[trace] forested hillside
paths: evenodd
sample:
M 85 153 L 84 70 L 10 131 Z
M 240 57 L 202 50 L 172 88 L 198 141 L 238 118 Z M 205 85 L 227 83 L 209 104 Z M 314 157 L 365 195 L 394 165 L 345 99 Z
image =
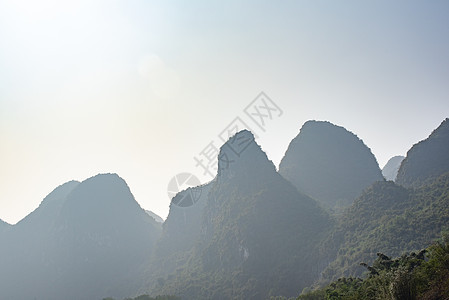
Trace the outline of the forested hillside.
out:
M 184 299 L 263 299 L 281 293 L 292 296 L 296 295 L 305 287 L 313 283 L 323 266 L 316 247 L 331 225 L 328 215 L 315 201 L 297 191 L 295 187 L 279 175 L 265 154 L 255 142 L 251 133 L 243 131 L 232 138 L 220 149 L 220 155 L 225 156 L 233 163 L 229 165 L 225 162 L 219 161 L 219 173 L 215 180 L 210 183 L 210 190 L 202 191 L 207 193 L 203 201 L 206 201 L 202 218 L 200 231 L 190 237 L 196 238 L 187 263 L 179 265 L 177 271 L 159 280 L 159 286 L 154 287 L 153 294 L 165 294 L 169 293 L 179 295 Z M 230 147 L 236 147 L 233 140 L 245 140 L 250 144 L 237 155 Z M 164 236 L 170 231 L 182 231 L 183 221 L 175 229 L 164 226 Z M 172 205 L 170 214 L 180 209 Z
M 201 228 L 196 241 L 185 248 L 180 236 L 181 261 L 177 259 L 178 265 L 171 260 L 173 273 L 160 277 L 150 290 L 155 294 L 173 293 L 187 299 L 227 299 L 232 298 L 261 299 L 279 295 L 291 297 L 307 287 L 311 288 L 325 285 L 339 278 L 365 276 L 367 269 L 359 263 L 373 264 L 379 253 L 386 253 L 390 256 L 399 256 L 408 250 L 418 252 L 439 238 L 449 227 L 449 173 L 425 179 L 426 184 L 416 189 L 407 188 L 390 181 L 380 180 L 367 187 L 352 204 L 340 213 L 333 215 L 319 209 L 314 201 L 303 194 L 299 188 L 293 189 L 274 170 L 259 147 L 250 147 L 240 158 L 225 150 L 230 144 L 224 144 L 221 154 L 228 155 L 238 163 L 226 167 L 221 163 L 217 178 L 206 186 L 207 195 L 203 194 L 198 210 L 203 210 L 201 224 L 195 222 L 197 230 Z M 185 232 L 179 226 L 192 229 L 188 211 L 179 217 L 178 229 L 173 229 L 174 220 L 167 221 L 164 231 Z M 293 156 L 287 153 L 280 171 L 289 169 L 289 163 L 303 173 L 305 168 L 299 168 Z M 173 205 L 173 216 L 181 214 L 180 208 Z M 362 152 L 369 158 L 372 154 L 366 148 Z M 340 172 L 340 176 L 354 176 L 347 169 L 345 175 Z M 289 152 L 296 148 L 290 144 Z M 361 280 L 352 281 L 358 286 Z M 440 164 L 447 167 L 443 159 Z M 358 139 L 359 148 L 363 143 Z M 324 124 L 325 128 L 334 125 Z M 378 169 L 376 162 L 373 169 Z
M 449 148 L 448 119 L 426 139 L 412 147 L 401 165 L 397 183 L 384 180 L 373 154 L 355 135 L 328 122 L 307 122 L 290 145 L 278 171 L 248 130 L 237 132 L 219 150 L 217 176 L 208 183 L 181 191 L 172 200 L 168 217 L 162 225 L 151 214 L 144 211 L 135 200 L 125 181 L 115 174 L 101 174 L 80 182 L 70 181 L 58 187 L 43 200 L 39 207 L 15 226 L 0 221 L 0 282 L 0 299 L 125 299 L 233 299 L 268 299 L 272 297 L 299 297 L 303 299 L 359 299 L 392 298 L 404 288 L 424 299 L 442 299 L 448 292 L 447 241 L 431 246 L 425 259 L 421 251 L 449 232 Z
M 391 258 L 383 253 L 377 253 L 377 257 L 371 266 L 362 262 L 361 265 L 366 269 L 366 276 L 364 279 L 352 277 L 343 277 L 321 288 L 314 291 L 306 291 L 295 300 L 321 300 L 332 299 L 353 300 L 364 299 L 368 300 L 387 299 L 421 299 L 426 300 L 447 299 L 449 295 L 449 243 L 448 236 L 444 235 L 442 239 L 433 243 L 428 247 L 419 251 L 401 254 L 401 257 Z
M 338 222 L 338 226 L 323 245 L 335 249 L 335 258 L 325 270 L 323 274 L 323 280 L 334 280 L 344 276 L 360 276 L 364 270 L 359 266 L 360 262 L 372 262 L 376 257 L 377 252 L 387 253 L 393 256 L 400 256 L 403 252 L 422 249 L 441 236 L 442 232 L 449 229 L 449 173 L 445 173 L 428 185 L 416 190 L 408 190 L 392 182 L 378 182 L 365 191 L 341 217 Z

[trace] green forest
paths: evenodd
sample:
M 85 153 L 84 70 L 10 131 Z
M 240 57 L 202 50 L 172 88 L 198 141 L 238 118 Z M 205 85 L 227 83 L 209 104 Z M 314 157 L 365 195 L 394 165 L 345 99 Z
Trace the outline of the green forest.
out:
M 449 236 L 445 235 L 441 240 L 434 243 L 430 246 L 418 252 L 407 253 L 393 259 L 382 253 L 377 253 L 377 258 L 371 266 L 365 263 L 360 263 L 366 270 L 364 279 L 357 277 L 343 277 L 321 288 L 312 291 L 306 290 L 296 300 L 344 299 L 401 299 L 406 300 L 421 299 L 425 300 L 436 299 L 448 299 L 449 295 Z M 277 297 L 276 300 L 287 299 L 282 297 Z

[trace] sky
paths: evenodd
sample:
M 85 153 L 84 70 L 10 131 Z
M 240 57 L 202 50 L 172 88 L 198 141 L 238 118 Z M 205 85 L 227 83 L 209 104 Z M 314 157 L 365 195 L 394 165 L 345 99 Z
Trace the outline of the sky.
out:
M 223 134 L 234 128 L 248 127 L 257 137 L 257 141 L 277 167 L 289 144 L 307 120 L 326 120 L 341 126 L 358 135 L 372 151 L 382 168 L 391 156 L 405 155 L 412 145 L 427 137 L 449 114 L 449 1 L 443 1 L 171 1 L 117 0 L 104 1 L 0 0 L 0 219 L 14 224 L 38 207 L 43 198 L 59 185 L 71 180 L 81 181 L 100 173 L 116 173 L 125 179 L 139 204 L 165 218 L 169 210 L 168 184 L 177 174 L 189 173 L 203 183 L 213 179 L 194 159 L 213 165 L 208 159 L 223 142 Z

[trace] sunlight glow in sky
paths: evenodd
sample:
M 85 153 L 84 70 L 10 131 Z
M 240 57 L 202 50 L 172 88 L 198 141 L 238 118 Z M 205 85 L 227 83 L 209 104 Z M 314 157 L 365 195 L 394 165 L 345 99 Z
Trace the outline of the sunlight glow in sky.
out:
M 140 205 L 164 217 L 168 214 L 170 200 L 167 195 L 167 183 L 177 173 L 190 172 L 207 181 L 193 159 L 235 118 L 244 115 L 243 109 L 263 90 L 283 111 L 282 116 L 269 122 L 265 132 L 257 130 L 258 142 L 277 166 L 291 141 L 308 119 L 327 120 L 355 132 L 371 149 L 382 167 L 391 156 L 402 155 L 415 143 L 427 137 L 449 114 L 449 2 L 445 1 L 219 1 L 64 1 L 48 0 L 42 1 L 0 0 L 0 219 L 14 224 L 36 208 L 45 196 L 60 184 L 73 179 L 80 181 L 103 172 L 117 173 L 125 179 Z

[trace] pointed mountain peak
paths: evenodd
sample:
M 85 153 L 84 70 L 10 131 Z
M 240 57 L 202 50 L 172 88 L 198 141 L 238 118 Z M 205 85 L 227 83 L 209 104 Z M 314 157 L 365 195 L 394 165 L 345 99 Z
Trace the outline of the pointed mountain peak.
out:
M 274 164 L 270 161 L 265 153 L 257 143 L 256 143 L 254 135 L 249 131 L 245 129 L 236 133 L 234 136 L 230 137 L 228 141 L 221 147 L 218 157 L 218 177 L 230 178 L 242 173 L 247 173 L 248 168 L 257 172 L 268 169 L 275 172 Z
M 449 118 L 444 119 L 441 124 L 430 134 L 429 139 L 449 139 Z
M 318 134 L 327 134 L 331 135 L 337 133 L 346 134 L 349 138 L 349 136 L 354 137 L 360 140 L 355 134 L 345 128 L 341 126 L 336 125 L 328 121 L 310 120 L 304 123 L 300 131 L 300 134 L 308 134 L 310 133 L 315 135 Z
M 231 136 L 227 142 L 229 142 L 233 137 L 238 138 L 242 138 L 244 137 L 252 140 L 255 141 L 255 138 L 252 132 L 246 129 L 244 129 L 236 133 L 232 138 Z
M 343 208 L 350 205 L 355 198 L 368 186 L 374 182 L 383 179 L 381 172 L 376 159 L 369 148 L 355 134 L 340 126 L 335 125 L 327 121 L 317 121 L 313 120 L 305 123 L 298 134 L 291 142 L 279 166 L 279 173 L 293 184 L 300 190 L 330 208 Z

